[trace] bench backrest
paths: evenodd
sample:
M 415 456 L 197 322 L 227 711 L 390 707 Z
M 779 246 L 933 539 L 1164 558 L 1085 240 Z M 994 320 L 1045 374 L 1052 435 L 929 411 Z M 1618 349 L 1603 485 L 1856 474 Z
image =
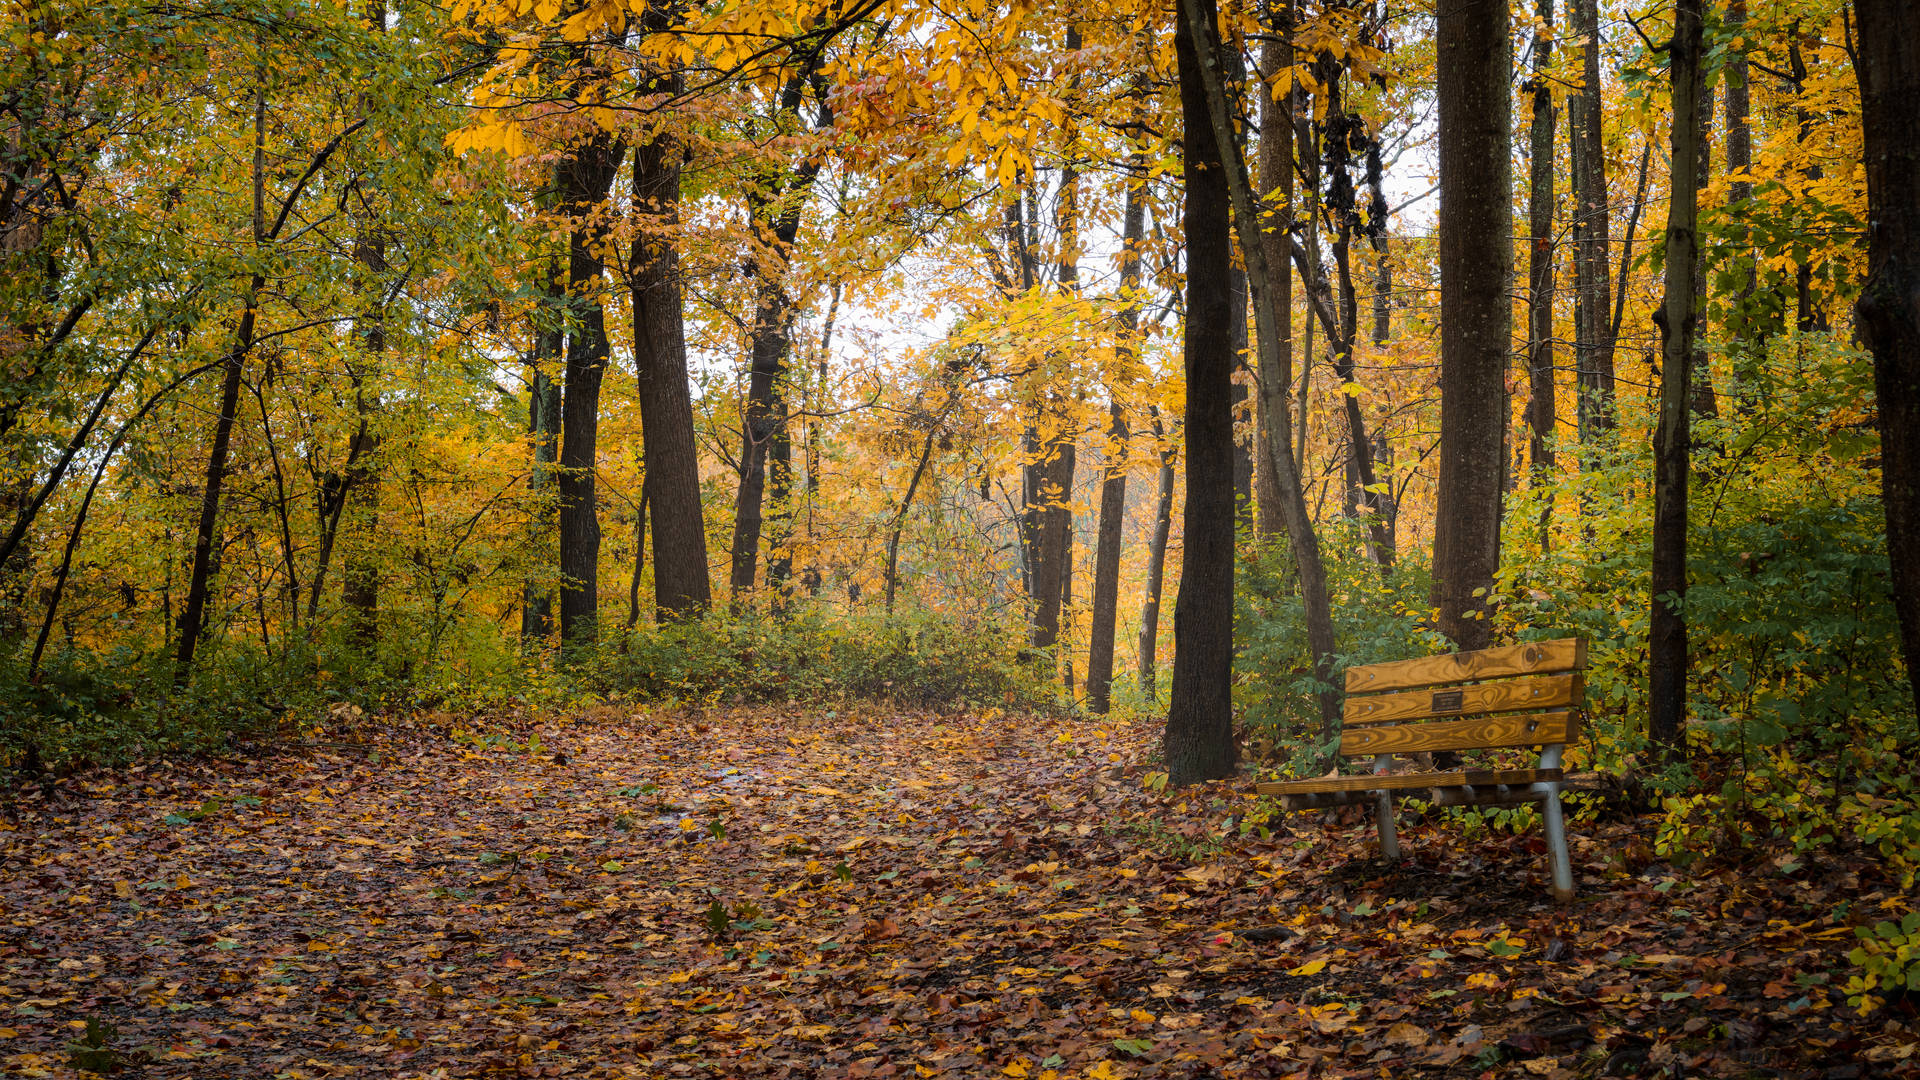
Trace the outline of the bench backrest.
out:
M 1586 643 L 1581 638 L 1567 638 L 1351 668 L 1347 672 L 1340 754 L 1345 757 L 1560 744 L 1577 740 L 1584 695 L 1581 672 L 1586 662 Z

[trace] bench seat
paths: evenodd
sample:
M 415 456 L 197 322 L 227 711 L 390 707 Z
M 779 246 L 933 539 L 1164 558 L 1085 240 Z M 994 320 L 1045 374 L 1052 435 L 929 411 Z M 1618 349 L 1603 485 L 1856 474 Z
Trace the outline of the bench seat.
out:
M 1565 779 L 1561 759 L 1566 743 L 1577 739 L 1584 696 L 1585 641 L 1570 638 L 1354 668 L 1348 671 L 1339 754 L 1343 758 L 1372 756 L 1372 773 L 1258 784 L 1259 794 L 1277 797 L 1288 811 L 1374 802 L 1383 856 L 1398 858 L 1392 803 L 1395 793 L 1426 791 L 1436 805 L 1540 804 L 1546 827 L 1554 898 L 1562 903 L 1572 898 L 1573 888 L 1559 796 Z M 1408 772 L 1393 771 L 1394 754 L 1538 747 L 1540 756 L 1534 768 L 1498 769 L 1455 768 Z

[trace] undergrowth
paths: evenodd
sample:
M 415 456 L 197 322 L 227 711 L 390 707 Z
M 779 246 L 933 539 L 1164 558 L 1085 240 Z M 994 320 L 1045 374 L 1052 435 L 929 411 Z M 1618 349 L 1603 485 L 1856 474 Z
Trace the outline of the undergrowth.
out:
M 834 615 L 802 606 L 779 618 L 756 612 L 630 629 L 611 628 L 591 647 L 514 652 L 462 650 L 460 662 L 429 666 L 407 652 L 404 643 L 368 654 L 336 642 L 317 648 L 272 653 L 244 643 L 210 644 L 186 684 L 175 686 L 171 657 L 65 649 L 52 654 L 32 679 L 18 653 L 0 652 L 0 772 L 60 774 L 91 765 L 114 766 L 154 755 L 217 752 L 249 739 L 323 730 L 343 715 L 377 712 L 558 712 L 614 700 L 710 705 L 751 703 L 886 700 L 913 707 L 1052 708 L 1056 703 L 1045 659 L 1021 648 L 1019 627 L 928 612 Z

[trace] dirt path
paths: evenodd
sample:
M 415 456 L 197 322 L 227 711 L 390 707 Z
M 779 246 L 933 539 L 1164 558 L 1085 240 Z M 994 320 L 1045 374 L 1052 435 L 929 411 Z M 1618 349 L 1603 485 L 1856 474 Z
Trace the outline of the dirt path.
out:
M 1583 901 L 1562 912 L 1545 906 L 1537 841 L 1408 827 L 1409 866 L 1389 870 L 1367 855 L 1367 829 L 1295 818 L 1270 841 L 1241 835 L 1247 786 L 1166 798 L 1142 791 L 1140 767 L 1153 732 L 1021 718 L 734 710 L 694 716 L 605 710 L 533 729 L 383 730 L 365 747 L 96 775 L 15 803 L 0 840 L 0 1071 L 10 1076 L 76 1076 L 75 1062 L 151 1077 L 1169 1076 L 1398 1075 L 1920 1075 L 1912 1014 L 1856 1019 L 1840 992 L 1853 923 L 1896 900 L 1883 883 L 1838 866 L 1786 876 L 1769 866 L 1691 881 L 1637 855 L 1622 834 L 1576 829 Z

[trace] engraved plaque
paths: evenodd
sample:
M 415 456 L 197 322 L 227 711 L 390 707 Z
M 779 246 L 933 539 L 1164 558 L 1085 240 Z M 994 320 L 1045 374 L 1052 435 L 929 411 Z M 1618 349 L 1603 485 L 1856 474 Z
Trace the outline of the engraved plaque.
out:
M 1437 692 L 1432 695 L 1431 702 L 1431 711 L 1435 713 L 1444 713 L 1459 712 L 1463 708 L 1464 698 L 1464 691 L 1454 690 L 1453 691 Z

